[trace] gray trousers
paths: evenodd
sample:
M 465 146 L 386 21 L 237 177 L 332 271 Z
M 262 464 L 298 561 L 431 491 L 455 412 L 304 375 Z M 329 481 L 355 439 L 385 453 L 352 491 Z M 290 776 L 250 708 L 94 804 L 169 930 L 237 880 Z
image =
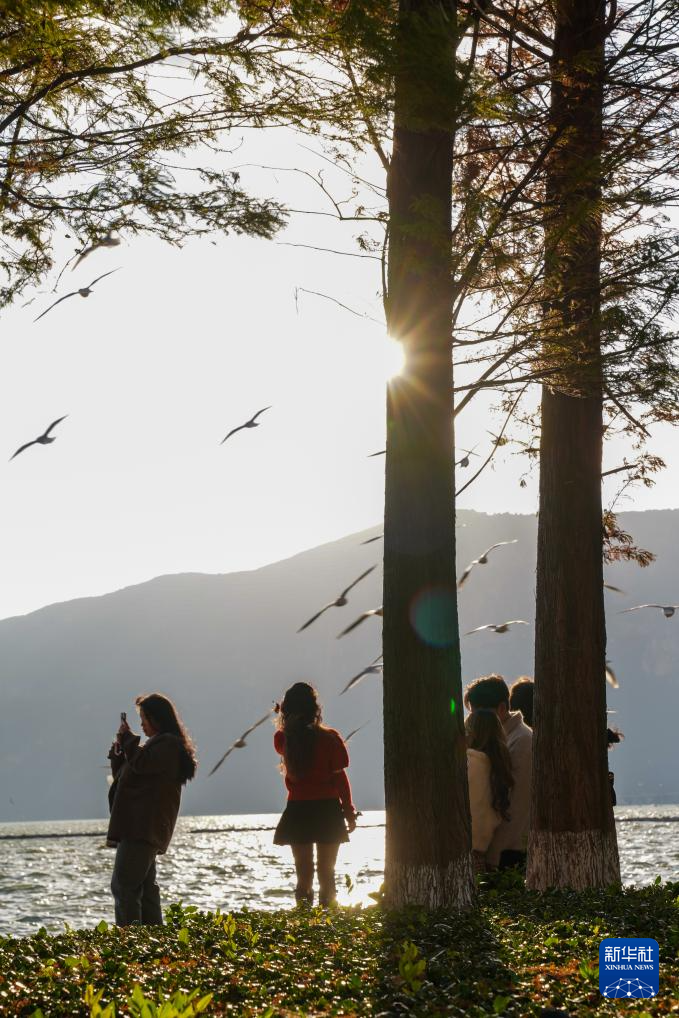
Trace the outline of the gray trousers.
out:
M 159 888 L 156 881 L 156 859 L 157 849 L 145 841 L 123 840 L 118 844 L 111 883 L 111 888 L 115 905 L 115 921 L 118 926 L 126 926 L 133 923 L 149 925 L 163 925 Z

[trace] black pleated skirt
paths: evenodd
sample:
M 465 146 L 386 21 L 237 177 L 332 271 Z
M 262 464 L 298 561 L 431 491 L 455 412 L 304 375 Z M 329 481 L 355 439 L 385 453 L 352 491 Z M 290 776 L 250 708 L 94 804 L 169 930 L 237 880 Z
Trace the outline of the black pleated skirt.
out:
M 349 839 L 341 805 L 338 799 L 322 799 L 318 800 L 297 800 L 288 802 L 275 831 L 273 842 L 277 845 L 314 844 L 334 844 L 348 842 Z

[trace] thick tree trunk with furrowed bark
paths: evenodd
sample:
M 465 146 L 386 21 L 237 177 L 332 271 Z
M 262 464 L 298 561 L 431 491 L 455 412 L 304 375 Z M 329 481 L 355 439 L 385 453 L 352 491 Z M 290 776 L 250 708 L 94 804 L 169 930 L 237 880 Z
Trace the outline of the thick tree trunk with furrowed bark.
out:
M 552 384 L 543 388 L 537 578 L 533 800 L 527 879 L 533 889 L 601 887 L 620 880 L 617 844 L 607 769 L 605 658 L 606 635 L 603 593 L 603 537 L 601 491 L 602 422 L 602 381 L 600 311 L 601 220 L 601 173 L 605 0 L 558 0 L 556 11 L 550 125 L 557 138 L 547 170 L 544 358 L 550 366 L 562 365 Z
M 393 151 L 388 180 L 390 227 L 387 315 L 390 335 L 402 342 L 407 359 L 402 375 L 391 382 L 388 391 L 384 552 L 384 709 L 386 828 L 385 898 L 389 906 L 468 907 L 474 898 L 461 690 L 455 571 L 453 444 L 451 217 L 453 133 L 455 7 L 447 0 L 401 0 L 396 76 L 396 107 Z

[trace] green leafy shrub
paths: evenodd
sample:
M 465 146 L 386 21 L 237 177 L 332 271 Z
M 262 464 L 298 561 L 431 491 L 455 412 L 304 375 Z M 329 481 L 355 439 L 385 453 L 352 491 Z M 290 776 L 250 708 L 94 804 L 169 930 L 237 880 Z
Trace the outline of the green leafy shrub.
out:
M 598 945 L 605 936 L 650 936 L 658 940 L 661 950 L 660 994 L 653 1000 L 625 1001 L 625 1018 L 656 1018 L 679 1014 L 679 883 L 634 890 L 611 890 L 581 895 L 565 892 L 534 895 L 512 884 L 504 888 L 482 885 L 478 909 L 467 913 L 429 912 L 414 909 L 392 914 L 381 907 L 295 910 L 274 912 L 206 913 L 179 904 L 169 907 L 165 927 L 131 927 L 121 930 L 103 923 L 93 929 L 48 936 L 44 930 L 27 939 L 0 938 L 0 1017 L 7 1018 L 191 1018 L 196 1014 L 265 1018 L 320 1015 L 371 1016 L 385 1012 L 421 1016 L 445 1016 L 532 1018 L 545 1006 L 560 1008 L 579 1018 L 620 1015 L 618 1002 L 600 997 L 597 978 Z

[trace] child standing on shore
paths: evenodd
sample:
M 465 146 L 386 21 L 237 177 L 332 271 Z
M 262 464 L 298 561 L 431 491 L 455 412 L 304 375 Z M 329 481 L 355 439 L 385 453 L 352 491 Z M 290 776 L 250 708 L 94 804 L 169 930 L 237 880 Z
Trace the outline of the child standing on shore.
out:
M 279 715 L 278 728 L 274 735 L 274 747 L 281 756 L 288 796 L 287 804 L 275 832 L 274 844 L 291 846 L 297 873 L 296 901 L 313 904 L 314 850 L 315 844 L 320 906 L 328 906 L 335 902 L 335 865 L 340 843 L 349 841 L 348 834 L 355 830 L 357 813 L 352 802 L 351 790 L 345 770 L 350 762 L 346 746 L 339 733 L 321 724 L 321 710 L 316 690 L 308 683 L 298 682 L 288 689 L 278 711 Z

